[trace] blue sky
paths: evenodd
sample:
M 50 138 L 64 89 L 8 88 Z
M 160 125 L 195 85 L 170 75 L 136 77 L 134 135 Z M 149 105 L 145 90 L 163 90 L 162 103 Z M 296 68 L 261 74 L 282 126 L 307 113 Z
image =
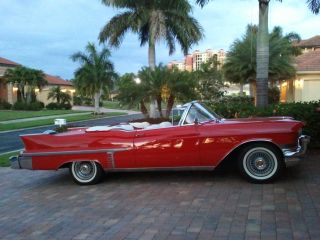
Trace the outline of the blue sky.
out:
M 33 68 L 41 69 L 47 73 L 68 79 L 72 78 L 77 65 L 70 60 L 70 55 L 84 48 L 88 41 L 98 43 L 97 37 L 103 25 L 119 11 L 102 5 L 100 0 L 0 0 L 0 56 Z M 208 48 L 228 50 L 230 44 L 244 33 L 247 23 L 258 23 L 258 0 L 214 0 L 202 9 L 198 6 L 194 6 L 193 16 L 198 19 L 204 29 L 205 37 L 198 45 L 193 47 L 192 51 L 196 49 L 203 50 Z M 319 35 L 320 15 L 313 15 L 307 7 L 304 0 L 285 0 L 281 3 L 274 0 L 270 4 L 270 15 L 269 19 L 270 29 L 276 25 L 282 26 L 285 33 L 294 31 L 300 34 L 303 39 Z M 143 66 L 147 66 L 147 47 L 140 47 L 137 35 L 127 34 L 120 48 L 112 50 L 112 60 L 115 64 L 116 71 L 121 74 L 128 72 L 136 72 Z M 177 52 L 170 56 L 164 44 L 160 42 L 157 46 L 156 52 L 157 56 L 157 63 L 161 62 L 166 63 L 172 60 L 182 59 L 183 55 L 177 45 Z

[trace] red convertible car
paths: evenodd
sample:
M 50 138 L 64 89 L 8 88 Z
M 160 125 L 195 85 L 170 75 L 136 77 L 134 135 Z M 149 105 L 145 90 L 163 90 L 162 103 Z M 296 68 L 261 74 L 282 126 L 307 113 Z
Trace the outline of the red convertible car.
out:
M 202 103 L 195 101 L 181 106 L 178 111 L 182 115 L 172 117 L 172 122 L 163 122 L 159 124 L 150 124 L 146 122 L 122 124 L 114 126 L 101 126 L 85 128 L 71 128 L 62 133 L 48 133 L 25 135 L 21 136 L 26 149 L 18 156 L 10 159 L 12 168 L 17 169 L 46 170 L 56 170 L 61 168 L 68 167 L 75 182 L 82 185 L 98 183 L 101 179 L 104 172 L 119 171 L 174 170 L 213 170 L 225 159 L 232 154 L 234 163 L 238 165 L 241 174 L 251 181 L 261 183 L 270 181 L 277 177 L 283 168 L 294 164 L 300 161 L 300 156 L 305 153 L 310 137 L 302 134 L 302 128 L 304 124 L 289 117 L 250 118 L 244 119 L 223 119 L 213 112 Z

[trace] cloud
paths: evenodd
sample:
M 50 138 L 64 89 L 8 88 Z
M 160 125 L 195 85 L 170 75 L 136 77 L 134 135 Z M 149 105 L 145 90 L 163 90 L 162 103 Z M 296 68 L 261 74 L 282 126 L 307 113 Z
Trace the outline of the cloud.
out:
M 98 43 L 97 38 L 100 30 L 107 21 L 118 12 L 101 4 L 99 0 L 90 1 L 86 0 L 35 0 L 31 1 L 11 0 L 0 0 L 1 13 L 0 18 L 1 25 L 0 30 L 0 56 L 20 63 L 30 67 L 41 69 L 48 73 L 70 79 L 78 65 L 70 60 L 70 55 L 75 52 L 83 50 L 88 41 Z M 204 50 L 208 48 L 217 49 L 223 48 L 227 50 L 233 41 L 244 34 L 246 25 L 251 23 L 258 24 L 258 0 L 248 0 L 236 1 L 232 0 L 218 1 L 211 0 L 203 9 L 194 4 L 194 17 L 202 24 L 206 37 L 190 50 Z M 277 1 L 270 1 L 270 28 L 276 25 L 281 25 L 286 33 L 294 31 L 300 34 L 302 38 L 308 38 L 318 34 L 319 16 L 313 15 L 307 7 L 304 0 L 286 0 L 281 3 Z M 147 52 L 147 46 L 141 47 L 136 35 L 127 34 L 120 48 L 112 50 L 112 59 L 115 63 L 116 71 L 120 73 L 131 72 L 136 72 L 143 66 L 148 65 Z M 184 58 L 179 45 L 176 46 L 176 52 L 170 57 L 164 42 L 157 44 L 156 53 L 157 61 L 165 64 L 171 60 Z

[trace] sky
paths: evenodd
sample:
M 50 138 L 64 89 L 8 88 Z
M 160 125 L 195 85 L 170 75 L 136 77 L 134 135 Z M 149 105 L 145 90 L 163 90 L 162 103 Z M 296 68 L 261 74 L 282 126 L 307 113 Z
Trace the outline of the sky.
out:
M 75 71 L 80 64 L 71 61 L 70 57 L 74 52 L 83 51 L 88 42 L 98 43 L 98 35 L 101 29 L 113 16 L 121 11 L 101 4 L 101 0 L 0 0 L 0 56 L 32 68 L 40 69 L 49 74 L 61 77 L 65 79 L 72 79 Z M 233 41 L 243 35 L 247 24 L 258 24 L 258 0 L 213 0 L 203 8 L 196 5 L 191 1 L 194 6 L 192 15 L 197 19 L 203 28 L 205 37 L 189 51 L 199 50 L 203 51 L 209 48 L 217 50 L 221 49 L 228 50 Z M 320 34 L 320 15 L 315 15 L 308 9 L 304 0 L 285 0 L 281 2 L 273 0 L 270 2 L 269 17 L 269 24 L 270 30 L 275 26 L 282 26 L 284 33 L 297 32 L 303 40 Z M 116 49 L 111 48 L 112 55 L 111 59 L 114 63 L 116 71 L 120 74 L 128 72 L 136 72 L 142 67 L 147 65 L 147 47 L 141 47 L 136 35 L 129 33 L 124 39 L 120 47 Z M 165 64 L 173 60 L 183 60 L 183 55 L 178 44 L 176 48 L 176 52 L 170 56 L 164 42 L 159 42 L 156 47 L 156 62 Z

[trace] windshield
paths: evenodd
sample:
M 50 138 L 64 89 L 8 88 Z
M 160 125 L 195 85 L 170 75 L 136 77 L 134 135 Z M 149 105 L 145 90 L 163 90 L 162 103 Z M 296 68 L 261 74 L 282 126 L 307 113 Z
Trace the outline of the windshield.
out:
M 215 120 L 221 120 L 221 117 L 209 108 L 206 104 L 197 102 L 192 102 L 186 104 L 182 106 L 179 106 L 173 109 L 171 113 L 170 119 L 171 119 L 173 125 L 180 125 L 193 124 L 197 121 L 198 122 L 203 122 Z
M 214 118 L 219 120 L 223 118 L 222 117 L 215 113 L 211 108 L 212 107 L 210 107 L 204 103 L 197 103 L 200 105 L 208 111 Z

